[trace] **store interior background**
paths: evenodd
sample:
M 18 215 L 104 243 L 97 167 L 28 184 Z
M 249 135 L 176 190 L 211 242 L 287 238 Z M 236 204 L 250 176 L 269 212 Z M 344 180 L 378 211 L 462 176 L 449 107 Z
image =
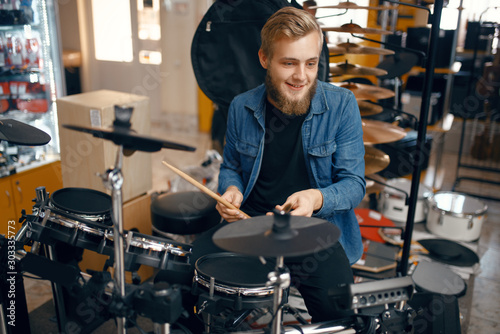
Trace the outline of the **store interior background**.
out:
M 169 181 L 175 176 L 160 164 L 161 160 L 175 161 L 176 165 L 181 168 L 197 165 L 203 161 L 205 152 L 211 148 L 210 132 L 212 104 L 198 88 L 191 64 L 191 41 L 198 24 L 211 2 L 207 0 L 176 0 L 152 2 L 161 4 L 158 15 L 161 38 L 157 40 L 141 40 L 137 34 L 139 15 L 136 1 L 130 1 L 133 59 L 129 61 L 109 61 L 96 59 L 95 41 L 93 21 L 92 5 L 98 3 L 103 6 L 110 24 L 121 21 L 125 18 L 114 7 L 118 1 L 102 1 L 68 0 L 58 2 L 62 48 L 72 57 L 73 64 L 67 68 L 67 83 L 68 93 L 88 92 L 105 89 L 148 96 L 150 101 L 151 135 L 197 147 L 196 153 L 179 152 L 165 150 L 151 155 L 153 170 L 153 191 L 165 191 L 169 186 Z M 485 200 L 488 205 L 488 220 L 483 229 L 480 240 L 481 270 L 475 280 L 469 327 L 464 333 L 496 333 L 500 331 L 499 313 L 500 307 L 500 270 L 498 266 L 500 258 L 500 207 L 498 201 Z M 457 171 L 457 158 L 462 127 L 461 119 L 455 116 L 451 129 L 439 140 L 444 140 L 441 170 L 435 171 L 432 167 L 436 157 L 432 155 L 424 180 L 432 183 L 439 177 L 437 190 L 451 190 Z M 476 21 L 487 6 L 493 6 L 493 1 L 463 1 L 463 11 L 458 22 L 460 0 L 450 0 L 443 12 L 442 29 L 454 29 L 458 27 L 457 49 L 461 50 L 465 44 L 467 20 Z M 486 183 L 468 185 L 466 190 L 476 193 L 495 195 L 499 193 L 496 186 Z M 140 61 L 146 58 L 138 54 L 140 50 L 156 51 L 161 54 L 161 64 L 146 64 Z M 417 11 L 410 21 L 401 20 L 401 24 L 411 26 L 424 26 L 428 18 Z M 469 108 L 452 92 L 446 112 L 453 112 L 454 108 Z M 498 18 L 498 10 L 493 10 L 482 16 L 487 20 Z M 43 302 L 47 295 L 41 294 L 41 298 L 30 303 L 31 310 Z M 342 25 L 345 18 L 337 17 L 329 25 Z M 461 78 L 457 76 L 454 93 L 460 91 Z M 338 36 L 331 34 L 330 39 L 335 41 Z M 317 1 L 320 6 L 329 1 Z M 368 64 L 377 61 L 370 57 Z M 468 54 L 457 52 L 457 56 Z M 366 21 L 374 18 L 366 16 Z

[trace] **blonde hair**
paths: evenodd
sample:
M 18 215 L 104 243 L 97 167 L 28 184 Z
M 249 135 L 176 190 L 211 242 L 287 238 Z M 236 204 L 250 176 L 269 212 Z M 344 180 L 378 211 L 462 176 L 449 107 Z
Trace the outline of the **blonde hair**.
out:
M 317 32 L 320 40 L 320 51 L 323 44 L 323 35 L 320 27 L 313 15 L 304 10 L 290 6 L 286 6 L 273 14 L 267 21 L 261 31 L 261 50 L 268 58 L 272 58 L 274 42 L 284 37 L 285 37 L 295 40 L 305 36 L 312 32 Z

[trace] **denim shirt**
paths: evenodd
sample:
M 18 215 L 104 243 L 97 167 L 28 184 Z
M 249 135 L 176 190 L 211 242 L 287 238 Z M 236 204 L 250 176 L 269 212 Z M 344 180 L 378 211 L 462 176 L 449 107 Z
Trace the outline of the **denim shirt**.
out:
M 302 131 L 304 155 L 311 187 L 320 190 L 323 196 L 323 207 L 312 216 L 334 223 L 341 231 L 340 241 L 351 264 L 355 262 L 361 257 L 363 250 L 359 226 L 353 210 L 361 201 L 365 195 L 366 187 L 364 176 L 364 149 L 361 119 L 357 103 L 352 92 L 318 80 L 317 90 L 311 102 L 310 110 L 302 126 Z M 229 108 L 225 146 L 219 178 L 219 192 L 223 194 L 230 185 L 236 186 L 243 194 L 243 202 L 247 199 L 255 184 L 260 170 L 265 140 L 265 106 L 266 92 L 264 84 L 235 97 Z M 271 129 L 278 132 L 282 129 Z

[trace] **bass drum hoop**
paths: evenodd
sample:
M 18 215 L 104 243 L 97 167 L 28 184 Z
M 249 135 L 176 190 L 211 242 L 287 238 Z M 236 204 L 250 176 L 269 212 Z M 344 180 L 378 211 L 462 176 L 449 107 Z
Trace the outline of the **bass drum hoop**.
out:
M 195 264 L 195 269 L 194 282 L 210 290 L 210 280 L 212 276 L 215 279 L 214 290 L 227 295 L 235 295 L 249 297 L 264 297 L 273 295 L 274 291 L 273 287 L 267 287 L 266 282 L 254 283 L 236 283 L 218 282 L 215 275 L 207 273 L 200 267 L 214 259 L 217 260 L 231 258 L 235 259 L 238 258 L 243 262 L 244 260 L 248 265 L 255 259 L 255 263 L 260 262 L 257 258 L 227 252 L 229 253 L 219 253 L 206 255 L 198 259 Z

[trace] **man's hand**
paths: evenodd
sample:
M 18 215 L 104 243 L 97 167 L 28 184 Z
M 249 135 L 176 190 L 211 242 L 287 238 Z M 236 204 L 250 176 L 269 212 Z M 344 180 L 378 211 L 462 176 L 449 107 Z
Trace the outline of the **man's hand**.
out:
M 245 218 L 240 211 L 228 208 L 225 205 L 218 202 L 216 208 L 219 213 L 223 219 L 229 222 L 233 222 Z M 221 197 L 228 201 L 228 202 L 232 204 L 239 209 L 241 205 L 243 199 L 243 195 L 236 186 L 229 186 L 226 191 Z
M 281 205 L 277 205 L 275 208 L 279 210 L 290 211 L 290 215 L 311 217 L 314 211 L 320 210 L 323 205 L 323 196 L 321 192 L 317 189 L 310 189 L 297 192 L 288 197 L 285 203 Z M 267 215 L 273 215 L 272 211 L 271 213 L 267 213 Z

